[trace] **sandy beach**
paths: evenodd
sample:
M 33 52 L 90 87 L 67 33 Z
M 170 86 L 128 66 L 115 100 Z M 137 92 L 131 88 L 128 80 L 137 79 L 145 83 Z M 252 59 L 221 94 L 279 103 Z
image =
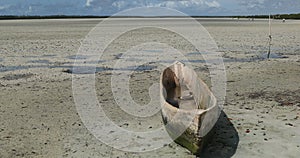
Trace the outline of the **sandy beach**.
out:
M 0 20 L 0 153 L 0 157 L 6 158 L 13 157 L 75 157 L 148 158 L 152 157 L 171 158 L 190 158 L 195 157 L 186 149 L 175 143 L 167 144 L 163 147 L 149 152 L 135 153 L 120 151 L 109 146 L 96 139 L 84 125 L 77 112 L 73 96 L 71 71 L 80 45 L 87 35 L 102 19 L 62 19 L 58 20 Z M 226 70 L 227 80 L 226 98 L 223 111 L 214 129 L 213 137 L 202 153 L 203 157 L 254 157 L 297 157 L 300 153 L 300 21 L 287 20 L 284 24 L 281 20 L 274 20 L 272 26 L 273 38 L 271 59 L 266 59 L 268 36 L 268 20 L 251 21 L 247 19 L 198 19 L 216 43 L 223 58 Z M 133 30 L 124 34 L 113 41 L 107 48 L 101 59 L 92 60 L 97 66 L 95 86 L 98 100 L 106 114 L 115 124 L 125 129 L 136 131 L 149 131 L 162 127 L 163 123 L 160 112 L 150 117 L 144 118 L 131 116 L 118 107 L 113 97 L 111 78 L 114 65 L 122 58 L 122 54 L 133 47 L 148 42 L 163 42 L 184 54 L 193 66 L 200 77 L 210 85 L 210 78 L 208 69 L 195 48 L 182 37 L 173 32 L 157 28 L 150 27 Z M 159 81 L 162 65 L 151 61 L 130 75 L 130 94 L 135 102 L 142 105 L 146 104 L 150 101 L 148 90 L 151 85 Z M 190 30 L 195 29 L 187 25 L 182 25 L 182 19 L 135 19 L 131 20 L 115 19 L 115 25 L 108 26 L 113 30 L 131 25 L 137 25 L 141 23 L 158 23 L 162 20 L 165 25 Z M 161 45 L 146 45 L 143 51 L 155 54 Z M 124 67 L 120 71 L 132 71 L 131 67 Z M 78 61 L 88 58 L 88 56 L 77 56 Z M 168 56 L 159 62 L 169 63 Z M 111 36 L 110 32 L 105 32 L 106 37 Z

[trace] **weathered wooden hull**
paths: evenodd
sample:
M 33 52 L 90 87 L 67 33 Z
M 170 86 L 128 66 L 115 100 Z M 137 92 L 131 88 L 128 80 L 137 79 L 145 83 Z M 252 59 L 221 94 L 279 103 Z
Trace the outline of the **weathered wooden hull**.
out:
M 162 110 L 162 116 L 167 130 L 170 136 L 179 144 L 185 147 L 195 154 L 200 152 L 205 144 L 207 135 L 211 130 L 215 124 L 218 119 L 222 109 L 217 105 L 217 100 L 208 87 L 202 80 L 198 78 L 195 71 L 187 67 L 183 64 L 179 62 L 176 62 L 169 67 L 165 69 L 161 75 L 160 84 L 160 91 Z

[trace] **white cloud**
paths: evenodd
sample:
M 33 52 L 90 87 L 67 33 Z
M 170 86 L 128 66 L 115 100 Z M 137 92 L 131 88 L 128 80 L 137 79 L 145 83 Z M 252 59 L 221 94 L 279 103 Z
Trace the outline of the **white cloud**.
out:
M 215 0 L 165 0 L 86 0 L 86 6 L 89 7 L 93 7 L 106 6 L 106 7 L 111 9 L 111 7 L 116 8 L 114 9 L 120 10 L 132 8 L 137 7 L 165 7 L 177 9 L 183 9 L 196 8 L 200 9 L 207 8 L 219 8 L 220 4 Z
M 295 12 L 293 13 L 299 12 L 300 4 L 300 0 L 239 0 L 239 4 L 243 9 L 244 7 L 244 12 L 248 11 L 250 13 L 261 14 L 272 13 L 288 13 Z
M 28 12 L 32 12 L 32 6 L 30 6 L 29 5 Z
M 91 6 L 91 2 L 94 0 L 87 0 L 85 5 L 88 7 L 90 7 Z
M 4 6 L 0 6 L 0 11 L 5 10 L 10 8 L 10 6 L 8 5 L 2 5 Z
M 260 8 L 264 6 L 264 4 L 265 0 L 241 0 L 238 2 L 242 5 L 240 6 L 245 6 L 247 8 L 251 9 L 256 8 Z
M 124 1 L 117 1 L 113 3 L 112 2 L 112 6 L 117 7 L 119 10 L 125 7 L 126 6 L 126 2 Z
M 157 4 L 157 6 L 163 7 L 174 8 L 178 7 L 178 3 L 177 5 L 176 2 L 172 1 L 168 1 L 166 2 Z
M 51 1 L 37 0 L 0 0 L 0 15 L 22 15 L 26 14 L 35 15 L 53 15 L 57 14 L 76 15 L 112 15 L 122 10 L 138 7 L 166 7 L 176 9 L 189 15 L 238 15 L 261 14 L 299 13 L 300 4 L 300 0 L 71 0 L 55 0 Z
M 214 8 L 218 8 L 221 7 L 219 3 L 217 1 L 214 1 L 210 2 L 206 2 L 207 6 Z
M 25 11 L 26 16 L 27 15 L 31 13 L 32 13 L 33 9 L 33 7 L 31 6 L 29 6 L 27 11 Z
M 213 0 L 215 1 L 207 0 L 179 0 L 175 1 L 170 0 L 165 2 L 159 3 L 162 4 L 172 2 L 173 2 L 173 5 L 169 7 L 174 8 L 172 7 L 181 8 L 198 7 L 202 8 L 206 7 L 204 8 L 216 8 L 220 7 L 220 5 L 217 1 Z

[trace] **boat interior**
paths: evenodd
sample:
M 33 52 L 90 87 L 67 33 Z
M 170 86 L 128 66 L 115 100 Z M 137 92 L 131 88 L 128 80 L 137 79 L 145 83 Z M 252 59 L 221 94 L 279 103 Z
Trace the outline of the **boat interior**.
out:
M 195 100 L 193 93 L 184 82 L 180 82 L 178 78 L 173 71 L 169 68 L 168 68 L 164 71 L 163 78 L 163 85 L 166 91 L 167 95 L 166 97 L 166 101 L 173 106 L 180 109 L 190 110 L 197 109 L 198 107 Z

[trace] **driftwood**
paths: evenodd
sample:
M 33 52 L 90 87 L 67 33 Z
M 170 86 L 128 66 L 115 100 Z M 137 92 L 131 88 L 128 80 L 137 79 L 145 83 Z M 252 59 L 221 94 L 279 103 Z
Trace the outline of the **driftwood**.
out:
M 161 75 L 160 86 L 160 90 L 162 110 L 162 116 L 168 132 L 175 142 L 185 147 L 195 154 L 199 153 L 201 151 L 207 140 L 207 135 L 211 130 L 215 124 L 219 117 L 221 112 L 221 108 L 217 105 L 217 101 L 215 97 L 204 82 L 198 78 L 195 71 L 187 67 L 183 64 L 179 62 L 176 62 L 169 67 L 165 69 Z

